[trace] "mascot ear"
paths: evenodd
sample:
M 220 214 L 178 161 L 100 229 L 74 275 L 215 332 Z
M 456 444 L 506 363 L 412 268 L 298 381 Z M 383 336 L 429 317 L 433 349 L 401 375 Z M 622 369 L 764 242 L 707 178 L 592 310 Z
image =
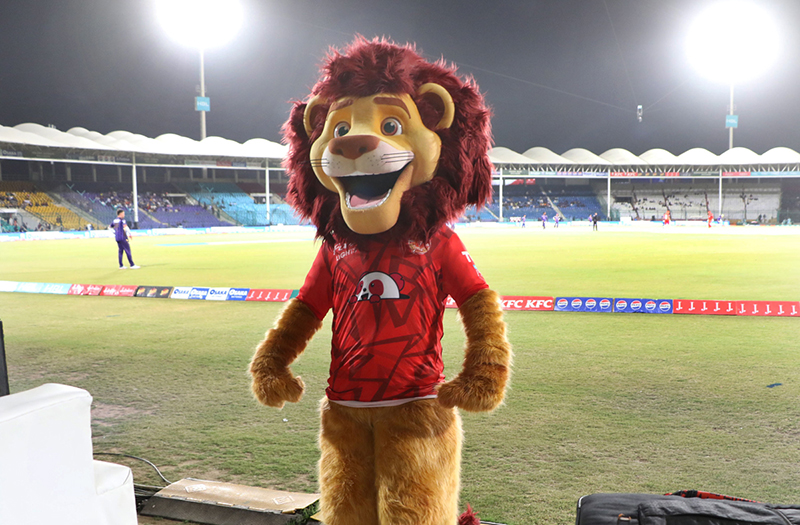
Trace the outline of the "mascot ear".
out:
M 321 114 L 321 111 L 325 110 L 326 106 L 323 99 L 318 96 L 314 96 L 307 104 L 304 113 L 304 126 L 308 137 L 311 137 L 314 130 L 317 120 Z
M 436 131 L 449 128 L 453 123 L 455 112 L 455 106 L 452 98 L 450 94 L 445 88 L 438 84 L 432 83 L 424 83 L 417 91 L 418 96 L 426 100 L 439 114 L 440 118 L 432 129 Z

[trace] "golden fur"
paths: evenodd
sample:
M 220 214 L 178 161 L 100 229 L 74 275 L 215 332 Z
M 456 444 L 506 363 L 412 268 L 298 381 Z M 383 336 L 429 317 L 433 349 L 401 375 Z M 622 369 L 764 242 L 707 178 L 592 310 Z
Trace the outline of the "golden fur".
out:
M 506 384 L 509 378 L 512 355 L 511 346 L 505 335 L 506 326 L 502 319 L 503 314 L 499 295 L 491 289 L 485 289 L 476 293 L 459 308 L 467 340 L 462 371 L 456 378 L 440 386 L 438 392 L 438 400 L 443 406 L 450 407 L 456 406 L 468 411 L 489 411 L 494 409 L 503 401 Z
M 285 401 L 296 402 L 301 399 L 304 389 L 304 383 L 300 377 L 294 377 L 289 366 L 304 349 L 315 332 L 321 327 L 322 323 L 304 303 L 296 299 L 292 299 L 286 305 L 280 316 L 276 319 L 274 328 L 268 331 L 264 340 L 259 343 L 250 365 L 250 372 L 252 376 L 252 390 L 255 396 L 262 404 L 273 407 L 283 408 Z
M 455 525 L 458 517 L 459 478 L 462 434 L 460 418 L 455 409 L 444 407 L 432 399 L 416 401 L 393 407 L 365 408 L 349 408 L 324 399 L 321 404 L 320 463 L 321 508 L 325 525 Z

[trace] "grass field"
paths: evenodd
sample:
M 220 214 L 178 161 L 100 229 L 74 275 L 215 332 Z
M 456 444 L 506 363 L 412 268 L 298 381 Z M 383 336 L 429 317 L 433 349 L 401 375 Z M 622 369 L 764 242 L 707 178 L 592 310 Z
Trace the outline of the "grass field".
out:
M 514 373 L 506 404 L 492 414 L 463 414 L 465 434 L 462 500 L 478 510 L 483 520 L 515 524 L 573 524 L 575 503 L 581 495 L 597 492 L 664 492 L 694 488 L 778 503 L 800 503 L 800 319 L 532 312 L 507 312 L 506 318 L 516 355 Z M 253 349 L 280 309 L 280 304 L 59 296 L 0 293 L 0 319 L 4 324 L 12 393 L 53 381 L 86 388 L 94 396 L 93 425 L 95 452 L 121 452 L 145 457 L 157 464 L 169 480 L 196 477 L 297 491 L 316 491 L 317 406 L 327 381 L 330 319 L 293 368 L 308 384 L 303 400 L 280 411 L 259 407 L 251 398 L 246 370 Z M 744 300 L 800 300 L 800 235 L 674 234 L 578 229 L 528 230 L 458 230 L 489 284 L 503 295 L 566 295 Z M 0 243 L 0 280 L 76 283 L 299 288 L 318 247 L 307 232 L 262 234 L 135 238 L 132 253 L 141 270 L 118 270 L 113 239 Z M 463 337 L 454 311 L 447 311 L 443 344 L 448 378 L 460 368 Z M 136 483 L 159 484 L 152 472 L 133 462 Z

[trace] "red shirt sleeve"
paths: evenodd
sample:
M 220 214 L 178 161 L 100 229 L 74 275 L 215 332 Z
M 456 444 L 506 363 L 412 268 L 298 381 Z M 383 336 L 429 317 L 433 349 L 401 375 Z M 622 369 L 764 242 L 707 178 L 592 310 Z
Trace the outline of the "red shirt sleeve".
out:
M 477 292 L 488 287 L 488 286 L 459 237 L 454 232 L 446 242 L 443 252 L 442 274 L 443 290 L 451 296 L 459 307 Z
M 331 308 L 333 303 L 332 269 L 331 264 L 331 251 L 327 244 L 323 243 L 307 275 L 303 285 L 299 291 L 297 298 L 306 304 L 312 311 L 318 319 L 322 320 Z

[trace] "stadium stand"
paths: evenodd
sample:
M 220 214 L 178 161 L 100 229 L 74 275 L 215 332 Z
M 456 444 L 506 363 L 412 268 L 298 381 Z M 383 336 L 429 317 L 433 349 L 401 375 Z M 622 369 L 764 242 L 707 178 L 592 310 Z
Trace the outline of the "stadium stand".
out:
M 46 193 L 38 189 L 32 182 L 22 181 L 6 181 L 0 183 L 0 192 L 4 194 L 3 200 L 11 207 L 19 208 L 29 213 L 48 226 L 48 229 L 71 230 L 84 230 L 90 222 L 80 216 L 70 209 L 59 205 Z
M 616 182 L 612 190 L 612 207 L 619 212 L 620 217 L 635 220 L 660 220 L 669 208 L 673 220 L 697 220 L 706 221 L 709 209 L 716 217 L 720 210 L 718 179 L 712 179 L 705 181 L 696 179 L 691 182 L 673 181 L 665 182 L 654 180 Z M 781 194 L 780 183 L 771 181 L 758 183 L 747 181 L 727 181 L 723 181 L 722 214 L 729 220 L 762 223 L 777 222 L 779 213 Z

